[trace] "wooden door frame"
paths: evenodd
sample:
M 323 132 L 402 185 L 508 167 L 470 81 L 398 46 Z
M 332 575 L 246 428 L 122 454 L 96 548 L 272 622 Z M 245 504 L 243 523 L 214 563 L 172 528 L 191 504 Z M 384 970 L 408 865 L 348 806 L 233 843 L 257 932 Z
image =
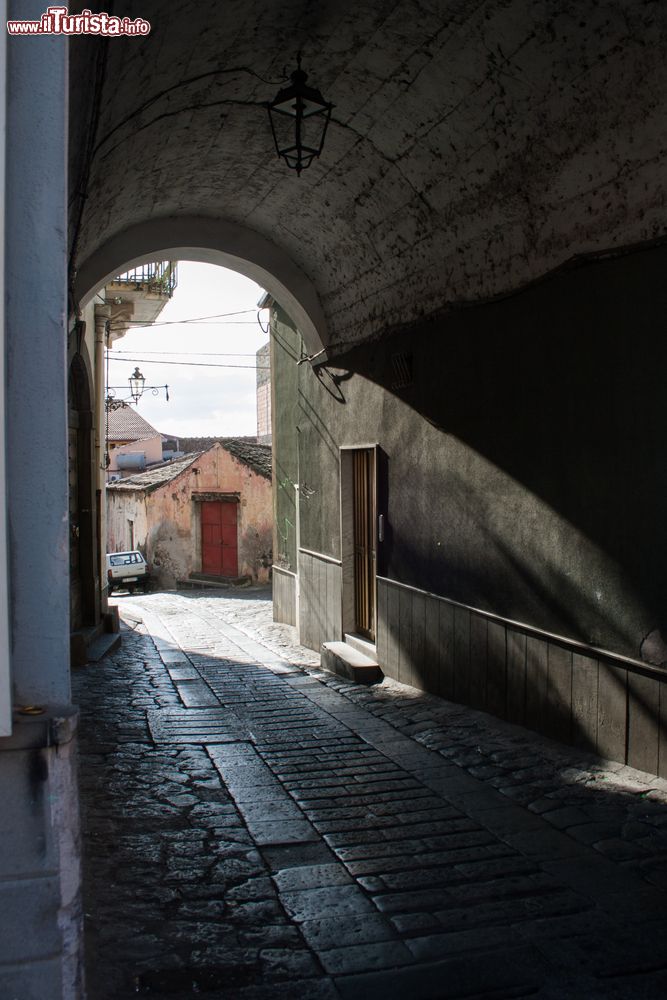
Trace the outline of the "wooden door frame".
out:
M 374 453 L 375 509 L 373 524 L 376 557 L 373 572 L 374 624 L 375 639 L 369 641 L 375 642 L 377 637 L 377 526 L 379 453 L 380 447 L 377 442 L 344 445 L 339 447 L 340 477 L 340 514 L 341 570 L 342 575 L 341 588 L 342 634 L 357 633 L 355 598 L 354 522 L 353 463 L 353 452 L 369 450 Z

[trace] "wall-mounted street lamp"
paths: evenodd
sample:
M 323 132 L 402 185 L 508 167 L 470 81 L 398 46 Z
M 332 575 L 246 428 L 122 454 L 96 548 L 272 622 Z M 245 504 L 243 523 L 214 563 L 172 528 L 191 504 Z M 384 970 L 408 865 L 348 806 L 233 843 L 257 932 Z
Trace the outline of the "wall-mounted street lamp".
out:
M 295 169 L 298 175 L 321 154 L 328 125 L 334 105 L 324 100 L 320 91 L 306 85 L 307 75 L 301 68 L 301 52 L 297 56 L 297 69 L 291 75 L 291 85 L 280 90 L 273 101 L 266 103 L 277 153 L 291 169 Z
M 130 395 L 122 398 L 115 395 L 117 391 L 127 392 L 127 386 L 108 386 L 108 353 L 107 355 L 107 380 L 105 400 L 105 407 L 106 419 L 104 463 L 102 469 L 107 470 L 110 465 L 109 438 L 109 413 L 126 407 L 131 403 L 138 404 L 146 389 L 150 390 L 154 396 L 158 396 L 161 390 L 165 391 L 166 401 L 169 401 L 169 386 L 145 386 L 145 378 L 137 366 L 128 380 Z
M 158 396 L 161 390 L 165 390 L 166 401 L 169 401 L 169 385 L 157 386 L 145 386 L 145 378 L 137 366 L 128 380 L 129 384 L 130 396 L 125 398 L 120 398 L 116 396 L 116 391 L 126 390 L 125 386 L 111 386 L 107 385 L 106 404 L 106 411 L 119 409 L 131 402 L 137 405 L 143 394 L 146 389 L 150 390 L 154 396 Z

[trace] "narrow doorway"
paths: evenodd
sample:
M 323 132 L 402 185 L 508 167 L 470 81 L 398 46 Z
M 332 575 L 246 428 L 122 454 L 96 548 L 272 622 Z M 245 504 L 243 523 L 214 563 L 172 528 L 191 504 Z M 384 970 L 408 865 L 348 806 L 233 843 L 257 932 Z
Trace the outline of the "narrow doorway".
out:
M 376 478 L 376 455 L 374 447 L 353 450 L 353 528 L 354 550 L 354 594 L 355 632 L 375 642 L 376 626 L 376 515 L 377 501 Z
M 202 574 L 234 578 L 238 576 L 237 501 L 206 501 L 201 503 L 201 535 L 202 557 Z

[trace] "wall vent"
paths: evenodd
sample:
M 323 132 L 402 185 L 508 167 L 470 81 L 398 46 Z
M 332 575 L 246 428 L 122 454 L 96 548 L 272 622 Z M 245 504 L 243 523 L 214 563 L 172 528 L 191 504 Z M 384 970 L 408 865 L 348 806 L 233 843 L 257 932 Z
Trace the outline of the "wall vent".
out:
M 412 354 L 402 353 L 396 353 L 391 356 L 392 374 L 392 379 L 391 388 L 395 390 L 410 386 L 413 382 L 413 358 Z

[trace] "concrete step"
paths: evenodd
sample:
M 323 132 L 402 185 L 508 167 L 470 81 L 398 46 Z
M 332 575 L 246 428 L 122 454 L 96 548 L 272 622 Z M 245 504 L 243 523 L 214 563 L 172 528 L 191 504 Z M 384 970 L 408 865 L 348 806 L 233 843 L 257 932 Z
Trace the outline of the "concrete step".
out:
M 345 643 L 351 646 L 364 655 L 375 661 L 377 660 L 377 648 L 375 642 L 356 633 L 346 633 L 344 637 Z
M 194 573 L 184 580 L 177 580 L 176 585 L 177 590 L 216 588 L 226 589 L 236 586 L 241 586 L 252 582 L 250 577 L 246 576 L 235 578 L 230 578 Z
M 70 638 L 71 667 L 81 667 L 90 662 L 96 662 L 119 645 L 121 640 L 117 612 L 112 611 L 108 614 L 104 615 L 102 620 L 98 625 L 85 627 L 72 633 Z
M 322 643 L 321 652 L 321 664 L 322 668 L 360 684 L 371 684 L 381 681 L 384 675 L 377 662 L 345 642 L 336 641 Z
M 121 642 L 121 637 L 120 633 L 112 633 L 104 632 L 95 639 L 88 647 L 87 652 L 88 662 L 97 662 L 120 646 Z
M 176 581 L 176 591 L 199 590 L 214 589 L 229 590 L 234 586 L 233 581 L 212 580 L 208 581 L 200 580 L 194 580 L 188 579 Z

